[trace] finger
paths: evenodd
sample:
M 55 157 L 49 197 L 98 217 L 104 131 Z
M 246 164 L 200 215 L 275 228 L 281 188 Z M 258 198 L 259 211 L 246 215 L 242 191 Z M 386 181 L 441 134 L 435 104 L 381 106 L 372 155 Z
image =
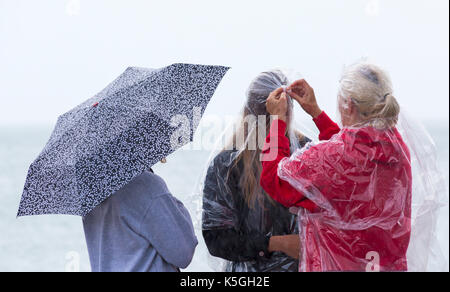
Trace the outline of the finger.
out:
M 298 84 L 295 86 L 291 86 L 291 87 L 287 89 L 287 93 L 290 94 L 294 93 L 295 94 L 299 97 L 303 97 L 305 94 L 306 93 L 305 86 L 299 86 Z
M 302 86 L 304 82 L 304 79 L 300 79 L 295 81 L 288 87 L 293 87 Z
M 289 86 L 289 88 L 300 87 L 300 88 L 303 87 L 306 81 L 304 79 L 300 79 L 295 81 Z
M 301 93 L 302 95 L 300 95 L 293 91 L 289 91 L 291 92 L 288 92 L 289 96 L 294 99 L 298 101 L 302 98 L 303 94 L 304 94 L 303 92 Z
M 272 92 L 272 93 L 275 97 L 279 97 L 280 94 L 284 92 L 284 88 L 281 87 L 279 88 Z
M 295 91 L 299 94 L 303 93 L 304 91 L 304 87 L 296 86 L 291 87 L 287 88 L 286 92 L 291 93 L 289 92 Z
M 273 95 L 277 96 L 281 94 L 284 90 L 284 89 L 285 88 L 282 87 L 278 88 L 271 93 L 271 95 Z
M 287 103 L 287 96 L 286 92 L 283 92 L 280 96 L 279 101 L 280 103 L 285 104 Z
M 309 83 L 305 80 L 304 81 L 304 86 L 307 88 L 312 89 L 312 88 Z

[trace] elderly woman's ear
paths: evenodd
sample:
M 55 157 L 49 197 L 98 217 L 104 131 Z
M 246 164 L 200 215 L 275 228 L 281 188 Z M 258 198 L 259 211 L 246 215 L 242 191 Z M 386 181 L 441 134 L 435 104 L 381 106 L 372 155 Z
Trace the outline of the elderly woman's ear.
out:
M 341 114 L 350 115 L 354 113 L 355 109 L 355 108 L 354 104 L 351 98 L 344 98 L 339 101 L 343 104 L 341 104 L 341 109 L 342 107 L 343 111 Z

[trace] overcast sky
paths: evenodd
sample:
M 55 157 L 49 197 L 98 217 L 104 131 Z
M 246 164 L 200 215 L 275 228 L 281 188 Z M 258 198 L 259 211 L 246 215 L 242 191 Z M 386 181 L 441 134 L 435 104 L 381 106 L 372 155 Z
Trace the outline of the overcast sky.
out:
M 97 93 L 128 66 L 161 67 L 176 62 L 228 65 L 232 67 L 208 108 L 210 114 L 233 114 L 241 109 L 247 85 L 258 72 L 276 67 L 292 68 L 300 72 L 314 87 L 320 103 L 331 115 L 335 115 L 337 84 L 343 66 L 365 56 L 389 70 L 395 86 L 395 94 L 404 108 L 422 119 L 448 120 L 449 114 L 449 0 L 380 0 L 240 1 L 187 1 L 39 0 L 0 0 L 0 124 L 29 123 L 54 123 L 57 116 Z

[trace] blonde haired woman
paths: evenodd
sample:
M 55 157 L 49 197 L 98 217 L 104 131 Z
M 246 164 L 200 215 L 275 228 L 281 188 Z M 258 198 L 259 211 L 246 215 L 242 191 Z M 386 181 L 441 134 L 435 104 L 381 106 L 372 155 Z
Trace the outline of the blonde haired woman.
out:
M 274 122 L 266 141 L 265 153 L 275 149 L 278 153 L 276 160 L 262 162 L 261 185 L 272 198 L 287 207 L 295 206 L 300 207 L 300 236 L 301 240 L 300 271 L 407 271 L 406 255 L 410 239 L 411 227 L 411 196 L 412 180 L 409 150 L 396 128 L 400 108 L 393 94 L 390 80 L 386 73 L 377 66 L 366 63 L 360 63 L 347 68 L 341 80 L 338 101 L 343 129 L 339 128 L 318 106 L 313 90 L 305 80 L 296 81 L 287 91 L 314 120 L 320 131 L 320 138 L 323 142 L 290 156 L 289 145 L 283 134 L 286 127 L 287 96 L 281 88 L 273 92 L 267 102 L 268 112 L 279 117 Z

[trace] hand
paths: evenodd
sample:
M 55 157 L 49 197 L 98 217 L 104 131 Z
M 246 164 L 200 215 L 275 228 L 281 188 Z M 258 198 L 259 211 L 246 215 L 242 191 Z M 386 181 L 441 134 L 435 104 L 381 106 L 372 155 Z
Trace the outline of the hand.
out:
M 285 92 L 284 93 L 284 88 L 279 88 L 277 89 L 271 93 L 266 101 L 266 108 L 268 113 L 275 116 L 278 116 L 278 119 L 280 119 L 286 122 L 287 118 L 287 113 L 288 107 L 287 96 Z
M 270 238 L 268 251 L 272 252 L 277 251 L 285 253 L 287 255 L 292 258 L 297 259 L 299 258 L 300 250 L 300 242 L 299 235 L 295 234 L 290 234 L 292 235 L 277 236 L 273 236 Z
M 289 95 L 299 103 L 303 109 L 307 113 L 314 118 L 317 118 L 322 112 L 317 103 L 314 91 L 312 87 L 303 79 L 296 81 L 288 87 L 287 91 Z

